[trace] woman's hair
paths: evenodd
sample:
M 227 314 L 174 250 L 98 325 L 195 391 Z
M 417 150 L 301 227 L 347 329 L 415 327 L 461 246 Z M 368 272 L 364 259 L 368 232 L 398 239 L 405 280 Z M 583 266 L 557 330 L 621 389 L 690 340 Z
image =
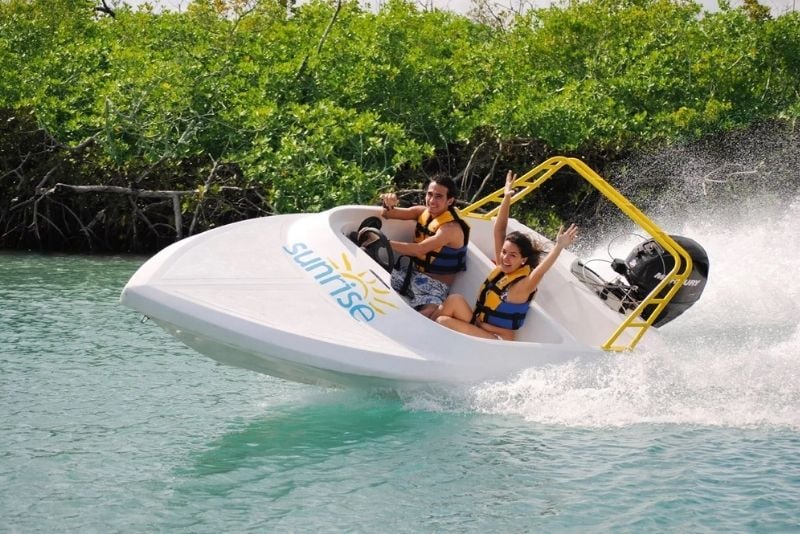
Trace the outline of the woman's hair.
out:
M 540 257 L 544 250 L 540 244 L 532 240 L 529 236 L 518 231 L 514 231 L 506 235 L 505 240 L 514 244 L 519 248 L 521 257 L 526 259 L 531 268 L 535 268 L 540 263 Z

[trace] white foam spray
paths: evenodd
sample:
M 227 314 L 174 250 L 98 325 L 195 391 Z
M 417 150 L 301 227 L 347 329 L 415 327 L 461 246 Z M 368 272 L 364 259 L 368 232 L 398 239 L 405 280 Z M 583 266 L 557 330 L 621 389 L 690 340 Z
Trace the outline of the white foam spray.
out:
M 669 170 L 682 181 L 682 192 L 672 191 L 647 212 L 667 232 L 693 238 L 707 250 L 710 262 L 710 276 L 701 299 L 685 313 L 660 329 L 667 346 L 657 351 L 606 355 L 599 361 L 527 370 L 515 380 L 478 386 L 463 399 L 471 409 L 486 413 L 517 415 L 534 422 L 594 427 L 657 423 L 744 427 L 773 426 L 800 430 L 800 226 L 800 181 L 797 149 L 788 155 L 784 145 L 771 164 L 766 155 L 754 152 L 752 146 L 731 154 L 725 165 L 730 180 L 749 180 L 744 185 L 726 180 L 708 181 L 708 159 L 699 164 L 697 154 L 670 157 L 681 166 Z M 614 240 L 613 236 L 632 229 L 616 227 L 606 235 L 616 242 L 611 253 L 623 257 L 630 248 L 628 239 Z M 607 258 L 607 242 L 599 245 L 592 253 Z M 786 165 L 778 182 L 775 165 Z M 758 172 L 747 172 L 748 164 Z

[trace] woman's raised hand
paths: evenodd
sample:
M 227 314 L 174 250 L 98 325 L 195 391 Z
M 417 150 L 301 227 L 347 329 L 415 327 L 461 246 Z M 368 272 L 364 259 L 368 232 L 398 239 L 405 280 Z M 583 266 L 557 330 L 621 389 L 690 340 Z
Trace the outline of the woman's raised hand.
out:
M 517 179 L 517 175 L 510 170 L 509 170 L 507 174 L 504 192 L 504 196 L 513 196 L 514 190 L 512 186 L 513 182 Z
M 564 248 L 572 244 L 576 240 L 578 231 L 578 226 L 573 223 L 564 231 L 563 224 L 559 229 L 556 239 L 556 245 L 560 246 Z

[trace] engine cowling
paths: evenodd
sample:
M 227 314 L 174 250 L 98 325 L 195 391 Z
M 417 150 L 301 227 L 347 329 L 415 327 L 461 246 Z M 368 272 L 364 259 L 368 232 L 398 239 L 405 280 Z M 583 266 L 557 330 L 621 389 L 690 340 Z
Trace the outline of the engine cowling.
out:
M 617 294 L 624 292 L 628 300 L 624 308 L 635 307 L 649 295 L 675 265 L 675 259 L 654 240 L 650 239 L 635 247 L 624 260 L 616 259 L 612 262 L 612 268 L 627 280 L 627 288 L 620 279 L 607 284 L 606 290 Z M 709 268 L 709 261 L 706 251 L 695 241 L 689 238 L 672 235 L 671 238 L 684 248 L 692 259 L 693 268 L 689 276 L 653 324 L 657 327 L 667 323 L 680 315 L 695 303 L 700 297 L 708 280 Z M 644 319 L 648 319 L 654 310 L 655 305 L 647 307 L 641 315 Z M 657 297 L 665 295 L 670 288 L 666 287 Z

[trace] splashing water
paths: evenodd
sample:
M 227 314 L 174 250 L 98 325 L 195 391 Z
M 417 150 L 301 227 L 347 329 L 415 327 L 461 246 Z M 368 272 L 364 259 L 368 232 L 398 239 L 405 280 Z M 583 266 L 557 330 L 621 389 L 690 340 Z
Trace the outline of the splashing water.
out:
M 478 412 L 516 415 L 535 422 L 593 427 L 659 423 L 739 427 L 772 426 L 800 430 L 800 285 L 797 280 L 800 251 L 800 201 L 797 152 L 788 157 L 784 146 L 779 161 L 790 170 L 764 165 L 770 154 L 754 154 L 760 174 L 740 173 L 750 178 L 744 195 L 739 187 L 697 194 L 700 185 L 707 185 L 708 165 L 699 165 L 696 153 L 690 158 L 672 158 L 694 168 L 696 180 L 687 169 L 670 168 L 671 176 L 680 176 L 683 190 L 659 199 L 659 206 L 648 214 L 667 232 L 696 239 L 706 250 L 710 261 L 709 279 L 701 299 L 681 316 L 659 329 L 666 345 L 658 351 L 609 354 L 599 361 L 547 368 L 529 369 L 513 381 L 480 386 L 469 393 L 466 400 Z M 612 241 L 611 256 L 623 258 L 641 238 L 617 236 L 634 230 L 617 222 L 612 232 L 604 236 Z M 590 258 L 609 258 L 607 241 L 589 253 Z M 779 181 L 774 178 L 781 171 L 790 173 Z M 745 157 L 735 152 L 729 160 Z M 747 163 L 737 163 L 737 168 L 747 168 Z

